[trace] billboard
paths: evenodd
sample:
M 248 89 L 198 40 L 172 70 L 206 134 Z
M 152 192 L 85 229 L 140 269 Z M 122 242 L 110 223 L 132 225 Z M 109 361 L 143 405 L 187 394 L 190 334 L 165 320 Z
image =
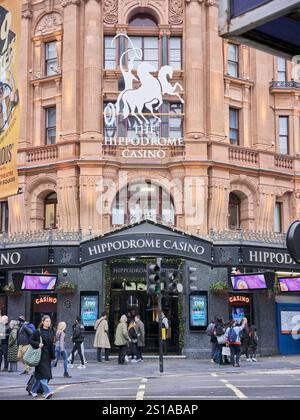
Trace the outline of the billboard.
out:
M 18 64 L 20 47 L 21 13 L 21 0 L 0 0 L 0 104 L 0 199 L 16 194 L 18 189 L 17 152 L 20 124 L 20 117 L 19 94 L 17 78 Z

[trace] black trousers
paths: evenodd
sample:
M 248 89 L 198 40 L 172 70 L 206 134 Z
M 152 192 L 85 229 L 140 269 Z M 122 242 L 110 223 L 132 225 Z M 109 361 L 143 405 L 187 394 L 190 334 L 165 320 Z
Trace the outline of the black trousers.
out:
M 102 348 L 97 348 L 97 361 L 100 362 L 102 361 Z M 109 361 L 109 349 L 104 349 L 105 351 L 105 361 Z
M 0 369 L 2 364 L 2 360 L 4 357 L 4 369 L 8 369 L 9 364 L 8 363 L 8 343 L 1 343 L 0 346 Z
M 143 360 L 143 358 L 142 351 L 143 347 L 139 346 L 137 346 L 137 358 Z
M 125 357 L 127 353 L 128 348 L 127 345 L 123 345 L 125 346 L 119 346 L 119 354 L 118 363 L 120 364 L 124 364 L 125 362 Z
M 78 352 L 80 359 L 82 365 L 84 365 L 84 361 L 81 348 L 81 343 L 77 343 L 79 342 L 75 343 L 74 344 L 71 355 L 71 364 L 73 364 L 74 360 L 74 355 L 76 351 Z

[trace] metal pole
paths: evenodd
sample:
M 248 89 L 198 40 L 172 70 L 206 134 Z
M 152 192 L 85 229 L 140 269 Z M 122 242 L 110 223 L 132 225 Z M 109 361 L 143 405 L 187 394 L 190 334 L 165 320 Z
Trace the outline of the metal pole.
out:
M 159 369 L 160 373 L 164 373 L 163 351 L 162 332 L 162 296 L 161 289 L 160 287 L 160 291 L 157 296 L 158 302 L 158 310 L 159 330 Z M 161 258 L 157 258 L 157 264 L 161 269 Z

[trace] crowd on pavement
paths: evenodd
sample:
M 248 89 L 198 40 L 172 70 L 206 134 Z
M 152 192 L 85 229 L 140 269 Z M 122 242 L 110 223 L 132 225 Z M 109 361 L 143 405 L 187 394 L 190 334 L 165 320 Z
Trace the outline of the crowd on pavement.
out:
M 249 327 L 247 318 L 243 318 L 242 322 L 239 324 L 234 320 L 230 320 L 227 324 L 221 317 L 216 317 L 215 320 L 210 323 L 207 329 L 207 334 L 210 338 L 211 346 L 211 362 L 221 365 L 230 364 L 234 367 L 240 367 L 240 359 L 242 355 L 245 355 L 247 362 L 257 362 L 257 349 L 259 340 L 256 327 L 253 325 Z

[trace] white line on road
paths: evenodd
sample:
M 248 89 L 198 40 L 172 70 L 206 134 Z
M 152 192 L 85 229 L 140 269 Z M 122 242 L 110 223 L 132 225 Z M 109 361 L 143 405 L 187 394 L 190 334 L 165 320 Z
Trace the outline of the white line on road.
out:
M 248 397 L 244 394 L 236 387 L 228 382 L 227 380 L 221 380 L 223 379 L 219 380 L 227 386 L 225 387 L 227 387 L 232 390 L 239 399 L 248 399 Z
M 142 379 L 142 384 L 140 385 L 136 396 L 136 400 L 143 400 L 144 398 L 146 383 L 147 383 L 147 379 L 145 378 Z

